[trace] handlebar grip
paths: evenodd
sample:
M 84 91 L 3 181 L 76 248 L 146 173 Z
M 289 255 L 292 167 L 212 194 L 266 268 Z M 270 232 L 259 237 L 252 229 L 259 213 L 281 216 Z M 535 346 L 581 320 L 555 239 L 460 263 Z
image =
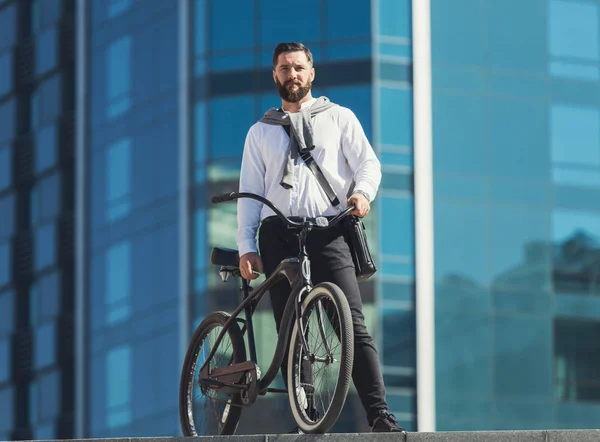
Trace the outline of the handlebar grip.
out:
M 232 192 L 228 193 L 214 196 L 211 198 L 211 202 L 215 204 L 217 203 L 221 203 L 235 200 L 237 198 L 237 194 L 235 192 Z

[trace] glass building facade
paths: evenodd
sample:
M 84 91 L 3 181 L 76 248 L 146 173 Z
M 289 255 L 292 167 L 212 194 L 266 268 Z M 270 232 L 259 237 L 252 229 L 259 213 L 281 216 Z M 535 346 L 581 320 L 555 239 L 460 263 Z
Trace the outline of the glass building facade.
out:
M 600 415 L 599 360 L 598 241 L 600 233 L 600 126 L 598 26 L 600 7 L 597 2 L 556 0 L 516 1 L 431 1 L 433 104 L 433 159 L 435 239 L 436 398 L 437 429 L 500 429 L 583 428 L 596 427 Z
M 0 440 L 23 439 L 66 438 L 73 437 L 74 386 L 72 380 L 74 373 L 73 357 L 74 317 L 74 267 L 73 263 L 74 241 L 74 48 L 73 35 L 75 19 L 73 1 L 4 1 L 0 4 Z
M 391 410 L 408 431 L 579 428 L 595 427 L 600 416 L 599 352 L 600 120 L 599 3 L 589 0 L 428 0 L 427 16 L 416 14 L 410 0 L 306 0 L 302 5 L 263 0 L 0 0 L 0 440 L 28 439 L 174 436 L 180 434 L 177 400 L 181 365 L 189 337 L 197 324 L 213 310 L 231 311 L 240 300 L 235 281 L 223 284 L 208 258 L 212 246 L 235 248 L 236 204 L 209 205 L 210 196 L 237 189 L 245 132 L 267 109 L 281 105 L 271 76 L 273 47 L 280 41 L 302 41 L 313 51 L 316 76 L 312 92 L 353 110 L 383 165 L 380 191 L 365 222 L 379 272 L 361 285 L 367 325 L 377 342 Z M 286 395 L 268 395 L 243 413 L 238 433 L 284 433 L 293 426 Z M 265 371 L 275 350 L 274 323 L 267 298 L 255 314 L 258 363 Z M 364 411 L 353 389 L 334 432 L 368 431 Z M 425 214 L 432 218 L 433 267 L 419 267 Z M 424 165 L 421 110 L 431 110 L 432 161 Z M 430 61 L 432 103 L 426 102 L 415 73 Z M 428 379 L 419 355 L 432 350 L 433 377 Z M 425 195 L 416 178 L 431 175 L 433 195 Z M 430 27 L 431 49 L 420 46 L 424 19 Z M 419 394 L 418 385 L 434 384 L 432 401 Z M 433 304 L 422 303 L 428 284 L 422 278 L 431 278 Z M 421 309 L 431 308 L 434 322 L 422 323 Z M 426 197 L 432 197 L 433 214 L 420 210 Z M 432 330 L 432 342 L 417 337 L 417 330 Z

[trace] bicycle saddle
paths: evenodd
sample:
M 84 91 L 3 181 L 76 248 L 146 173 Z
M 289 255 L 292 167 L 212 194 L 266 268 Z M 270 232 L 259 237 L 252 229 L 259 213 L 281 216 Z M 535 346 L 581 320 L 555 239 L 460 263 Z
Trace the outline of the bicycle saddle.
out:
M 237 250 L 222 248 L 214 247 L 211 252 L 210 260 L 213 265 L 228 266 L 232 266 L 236 267 L 239 266 L 239 255 Z

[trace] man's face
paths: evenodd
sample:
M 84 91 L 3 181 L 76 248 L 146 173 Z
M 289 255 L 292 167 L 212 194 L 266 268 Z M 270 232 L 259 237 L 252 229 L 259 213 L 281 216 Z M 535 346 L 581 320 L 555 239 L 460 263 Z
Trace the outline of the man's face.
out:
M 281 53 L 278 58 L 278 62 L 273 72 L 273 77 L 277 85 L 278 91 L 282 99 L 288 102 L 293 103 L 300 101 L 310 92 L 315 73 L 314 69 L 308 60 L 304 51 Z

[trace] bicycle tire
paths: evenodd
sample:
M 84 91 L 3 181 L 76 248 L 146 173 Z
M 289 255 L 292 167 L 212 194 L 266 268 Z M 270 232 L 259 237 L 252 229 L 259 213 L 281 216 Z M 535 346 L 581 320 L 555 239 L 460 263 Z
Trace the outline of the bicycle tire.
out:
M 306 433 L 324 433 L 331 429 L 339 417 L 347 397 L 351 380 L 354 358 L 354 338 L 352 318 L 348 302 L 343 292 L 336 284 L 326 282 L 316 285 L 305 298 L 302 304 L 303 317 L 310 304 L 318 297 L 327 297 L 333 302 L 340 324 L 338 337 L 341 344 L 340 370 L 337 379 L 334 392 L 327 410 L 315 423 L 308 422 L 300 408 L 295 392 L 298 385 L 298 379 L 293 375 L 301 362 L 299 358 L 302 345 L 298 335 L 298 325 L 295 319 L 290 341 L 290 347 L 288 355 L 288 367 L 287 374 L 288 396 L 293 417 L 300 429 Z
M 190 341 L 182 369 L 179 392 L 179 410 L 182 432 L 184 436 L 198 436 L 194 416 L 193 396 L 194 388 L 194 376 L 200 351 L 205 340 L 211 331 L 220 326 L 224 326 L 230 315 L 225 312 L 213 312 L 198 325 Z M 242 412 L 242 401 L 239 394 L 229 395 L 230 403 L 223 427 L 215 434 L 222 435 L 230 435 L 235 433 Z M 232 344 L 233 363 L 246 362 L 246 351 L 242 333 L 236 321 L 232 321 L 227 332 Z

